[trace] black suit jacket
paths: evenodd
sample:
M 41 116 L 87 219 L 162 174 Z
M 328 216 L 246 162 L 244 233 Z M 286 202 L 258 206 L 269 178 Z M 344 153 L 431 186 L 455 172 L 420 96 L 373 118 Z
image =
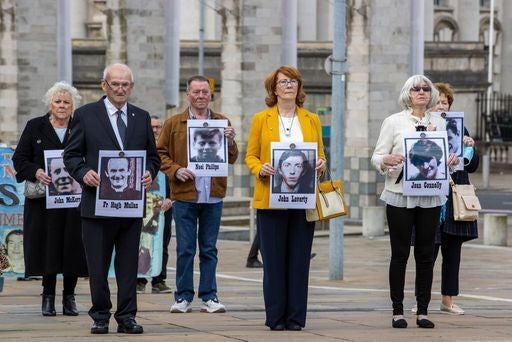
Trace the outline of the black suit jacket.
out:
M 76 109 L 71 127 L 69 140 L 64 153 L 64 162 L 69 172 L 83 187 L 81 206 L 82 217 L 95 218 L 95 200 L 96 188 L 87 186 L 83 182 L 83 178 L 90 169 L 97 171 L 99 154 L 99 150 L 121 150 L 108 116 L 103 97 L 98 102 L 90 103 Z M 154 179 L 160 167 L 160 159 L 156 149 L 154 136 L 151 128 L 149 112 L 128 103 L 127 108 L 127 122 L 126 141 L 124 150 L 146 150 L 146 170 L 150 171 Z

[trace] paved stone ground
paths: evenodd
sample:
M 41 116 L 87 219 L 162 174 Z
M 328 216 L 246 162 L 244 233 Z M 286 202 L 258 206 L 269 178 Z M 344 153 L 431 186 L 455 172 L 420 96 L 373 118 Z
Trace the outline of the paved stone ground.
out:
M 115 321 L 111 319 L 110 334 L 99 336 L 89 335 L 91 321 L 87 314 L 90 303 L 87 280 L 79 280 L 77 295 L 80 317 L 66 317 L 59 314 L 51 319 L 40 315 L 40 285 L 39 281 L 21 282 L 8 278 L 0 297 L 0 341 L 116 341 L 120 340 L 155 341 L 254 341 L 481 341 L 512 341 L 512 247 L 482 247 L 480 240 L 464 244 L 460 277 L 461 291 L 457 303 L 467 311 L 464 316 L 453 316 L 439 312 L 440 296 L 440 259 L 436 265 L 430 313 L 430 317 L 436 324 L 436 329 L 417 329 L 412 313 L 406 312 L 409 328 L 400 330 L 391 328 L 391 315 L 387 276 L 390 251 L 388 237 L 369 239 L 353 234 L 344 239 L 344 280 L 328 280 L 328 254 L 329 242 L 327 237 L 317 236 L 314 243 L 315 256 L 311 267 L 307 326 L 302 332 L 271 332 L 264 324 L 264 310 L 262 294 L 262 270 L 245 268 L 245 258 L 250 245 L 246 242 L 219 241 L 218 287 L 220 300 L 227 306 L 228 312 L 224 314 L 207 314 L 199 312 L 199 300 L 194 301 L 192 314 L 172 314 L 168 312 L 173 300 L 171 294 L 144 294 L 138 296 L 139 309 L 137 320 L 144 325 L 145 334 L 137 336 L 117 334 Z M 405 307 L 410 308 L 414 302 L 414 262 L 411 254 L 407 275 Z M 174 254 L 175 240 L 171 244 L 171 260 L 169 264 L 169 284 L 174 287 Z M 115 304 L 115 282 L 111 282 L 111 288 Z M 348 232 L 355 227 L 346 227 Z M 58 289 L 62 286 L 59 280 Z

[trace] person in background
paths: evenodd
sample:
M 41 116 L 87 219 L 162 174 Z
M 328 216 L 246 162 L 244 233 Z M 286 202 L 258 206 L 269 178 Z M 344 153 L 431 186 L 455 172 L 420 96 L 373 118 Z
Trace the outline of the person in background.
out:
M 403 170 L 405 159 L 403 152 L 403 139 L 402 132 L 433 130 L 444 131 L 446 127 L 444 119 L 430 115 L 429 108 L 436 104 L 439 96 L 437 90 L 429 79 L 422 75 L 413 75 L 404 83 L 399 96 L 399 103 L 403 107 L 402 111 L 389 116 L 383 121 L 375 149 L 371 159 L 372 163 L 379 172 L 385 176 L 385 186 L 380 198 L 386 203 L 386 214 L 390 233 L 391 255 L 389 274 L 390 293 L 393 309 L 392 328 L 406 328 L 408 324 L 404 317 L 403 301 L 406 267 L 410 252 L 412 228 L 415 227 L 414 255 L 416 263 L 416 279 L 417 291 L 416 298 L 418 307 L 416 323 L 419 328 L 434 328 L 434 323 L 428 319 L 428 307 L 431 297 L 431 291 L 433 272 L 433 249 L 436 229 L 438 225 L 441 207 L 446 201 L 446 197 L 442 194 L 431 196 L 403 196 Z M 450 155 L 449 164 L 455 163 L 456 157 Z
M 225 306 L 219 302 L 217 295 L 216 272 L 218 251 L 216 246 L 220 225 L 223 203 L 227 187 L 227 177 L 212 177 L 206 176 L 196 177 L 193 171 L 188 169 L 187 148 L 187 120 L 227 120 L 226 117 L 210 110 L 209 105 L 212 96 L 208 78 L 201 75 L 196 75 L 188 79 L 186 92 L 189 106 L 185 111 L 166 120 L 157 144 L 158 151 L 162 162 L 161 170 L 166 174 L 171 183 L 171 197 L 173 201 L 173 212 L 176 230 L 176 242 L 177 246 L 175 303 L 171 306 L 170 313 L 186 313 L 192 310 L 191 303 L 195 294 L 193 282 L 194 259 L 197 245 L 199 246 L 199 259 L 200 275 L 198 295 L 202 300 L 200 312 L 215 313 L 221 313 L 226 311 Z M 238 147 L 234 140 L 235 131 L 228 119 L 228 124 L 223 133 L 227 139 L 228 159 L 228 164 L 234 164 L 238 156 Z
M 277 172 L 271 165 L 271 142 L 317 142 L 319 156 L 314 168 L 319 172 L 324 172 L 326 163 L 321 133 L 321 124 L 318 116 L 303 108 L 305 94 L 303 89 L 304 81 L 298 70 L 290 66 L 282 66 L 269 74 L 264 82 L 267 95 L 265 102 L 268 108 L 254 115 L 250 130 L 245 161 L 249 170 L 254 176 L 255 184 L 252 205 L 257 211 L 257 228 L 263 261 L 263 288 L 266 317 L 265 325 L 274 331 L 287 330 L 300 331 L 306 324 L 309 269 L 315 222 L 306 222 L 305 209 L 291 209 L 277 210 L 269 208 L 269 197 L 271 186 L 270 177 Z
M 160 210 L 164 212 L 163 242 L 162 257 L 162 266 L 161 273 L 157 276 L 153 277 L 151 282 L 152 288 L 152 293 L 168 293 L 172 292 L 171 288 L 167 286 L 166 282 L 167 274 L 167 266 L 169 254 L 168 253 L 168 246 L 170 242 L 171 236 L 172 212 L 172 202 L 170 198 L 170 190 L 168 178 L 166 176 L 166 185 L 165 198 L 161 204 Z M 157 140 L 162 130 L 162 123 L 159 117 L 155 115 L 151 115 L 151 125 L 155 140 Z M 145 289 L 147 282 L 147 278 L 137 278 L 137 293 L 145 293 Z M 146 211 L 146 216 L 151 215 L 154 213 Z
M 83 244 L 81 238 L 80 211 L 76 208 L 46 209 L 46 198 L 33 199 L 25 198 L 24 207 L 24 248 L 25 278 L 32 276 L 43 276 L 42 316 L 56 316 L 55 303 L 57 274 L 63 274 L 63 285 L 62 302 L 64 315 L 75 316 L 79 314 L 75 299 L 75 289 L 78 277 L 86 277 L 88 273 Z M 70 133 L 69 128 L 74 107 L 78 105 L 81 99 L 77 89 L 64 82 L 57 82 L 49 88 L 44 97 L 45 104 L 50 111 L 46 114 L 28 121 L 23 131 L 13 156 L 13 164 L 17 173 L 16 178 L 18 182 L 29 181 L 39 181 L 49 187 L 53 179 L 45 172 L 44 150 L 62 150 L 68 142 Z
M 454 302 L 454 297 L 459 294 L 459 276 L 461 253 L 461 249 L 463 242 L 478 238 L 478 232 L 477 221 L 455 221 L 453 211 L 453 198 L 451 188 L 446 204 L 444 214 L 441 215 L 441 221 L 436 238 L 434 254 L 434 264 L 441 247 L 442 259 L 441 288 L 442 300 L 440 307 L 440 311 L 458 315 L 463 315 L 465 311 Z M 470 184 L 469 177 L 469 173 L 475 172 L 479 165 L 479 155 L 474 141 L 465 127 L 463 139 L 464 149 L 464 158 L 463 156 L 464 169 L 453 172 L 451 176 L 455 184 Z M 452 105 L 454 100 L 454 92 L 450 85 L 445 83 L 435 83 L 435 86 L 438 90 L 441 96 L 431 111 L 442 112 L 450 111 Z M 413 306 L 412 311 L 417 312 L 417 306 Z M 447 122 L 447 130 L 449 129 Z
M 89 280 L 92 304 L 88 314 L 93 320 L 91 334 L 108 334 L 112 305 L 108 280 L 108 271 L 115 246 L 114 266 L 118 291 L 116 311 L 114 317 L 118 324 L 117 333 L 138 334 L 143 333 L 143 327 L 135 321 L 137 310 L 137 296 L 136 289 L 139 245 L 142 226 L 142 217 L 112 217 L 96 216 L 95 209 L 97 188 L 102 184 L 98 168 L 99 154 L 100 150 L 121 151 L 146 150 L 146 164 L 139 179 L 145 190 L 149 189 L 160 168 L 160 160 L 157 153 L 148 112 L 129 103 L 128 99 L 134 87 L 133 73 L 127 65 L 115 62 L 104 69 L 101 87 L 105 95 L 99 101 L 87 104 L 79 108 L 75 112 L 70 138 L 64 152 L 64 162 L 70 173 L 83 187 L 81 209 L 83 237 L 90 274 Z

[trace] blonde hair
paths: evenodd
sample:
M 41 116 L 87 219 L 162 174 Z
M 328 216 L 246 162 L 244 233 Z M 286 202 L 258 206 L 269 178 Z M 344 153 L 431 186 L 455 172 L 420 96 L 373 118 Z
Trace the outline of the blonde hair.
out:
M 79 93 L 77 89 L 68 83 L 64 81 L 60 81 L 53 84 L 47 91 L 44 96 L 43 101 L 47 107 L 49 107 L 53 99 L 57 94 L 62 93 L 67 93 L 71 95 L 72 101 L 73 109 L 78 106 L 82 98 Z

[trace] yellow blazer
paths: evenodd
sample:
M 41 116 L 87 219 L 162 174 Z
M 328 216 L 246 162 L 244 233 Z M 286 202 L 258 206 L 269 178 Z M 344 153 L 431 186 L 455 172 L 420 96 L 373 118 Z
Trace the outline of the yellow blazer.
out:
M 255 114 L 251 125 L 245 160 L 246 165 L 255 178 L 254 194 L 252 204 L 253 208 L 260 209 L 269 209 L 270 177 L 260 178 L 259 173 L 264 163 L 270 162 L 270 148 L 271 142 L 280 142 L 279 127 L 279 122 L 277 106 L 275 106 Z M 318 145 L 318 158 L 326 160 L 322 139 L 321 124 L 319 117 L 315 114 L 310 112 L 304 108 L 296 107 L 296 111 L 299 121 L 304 140 L 304 142 L 316 142 Z

